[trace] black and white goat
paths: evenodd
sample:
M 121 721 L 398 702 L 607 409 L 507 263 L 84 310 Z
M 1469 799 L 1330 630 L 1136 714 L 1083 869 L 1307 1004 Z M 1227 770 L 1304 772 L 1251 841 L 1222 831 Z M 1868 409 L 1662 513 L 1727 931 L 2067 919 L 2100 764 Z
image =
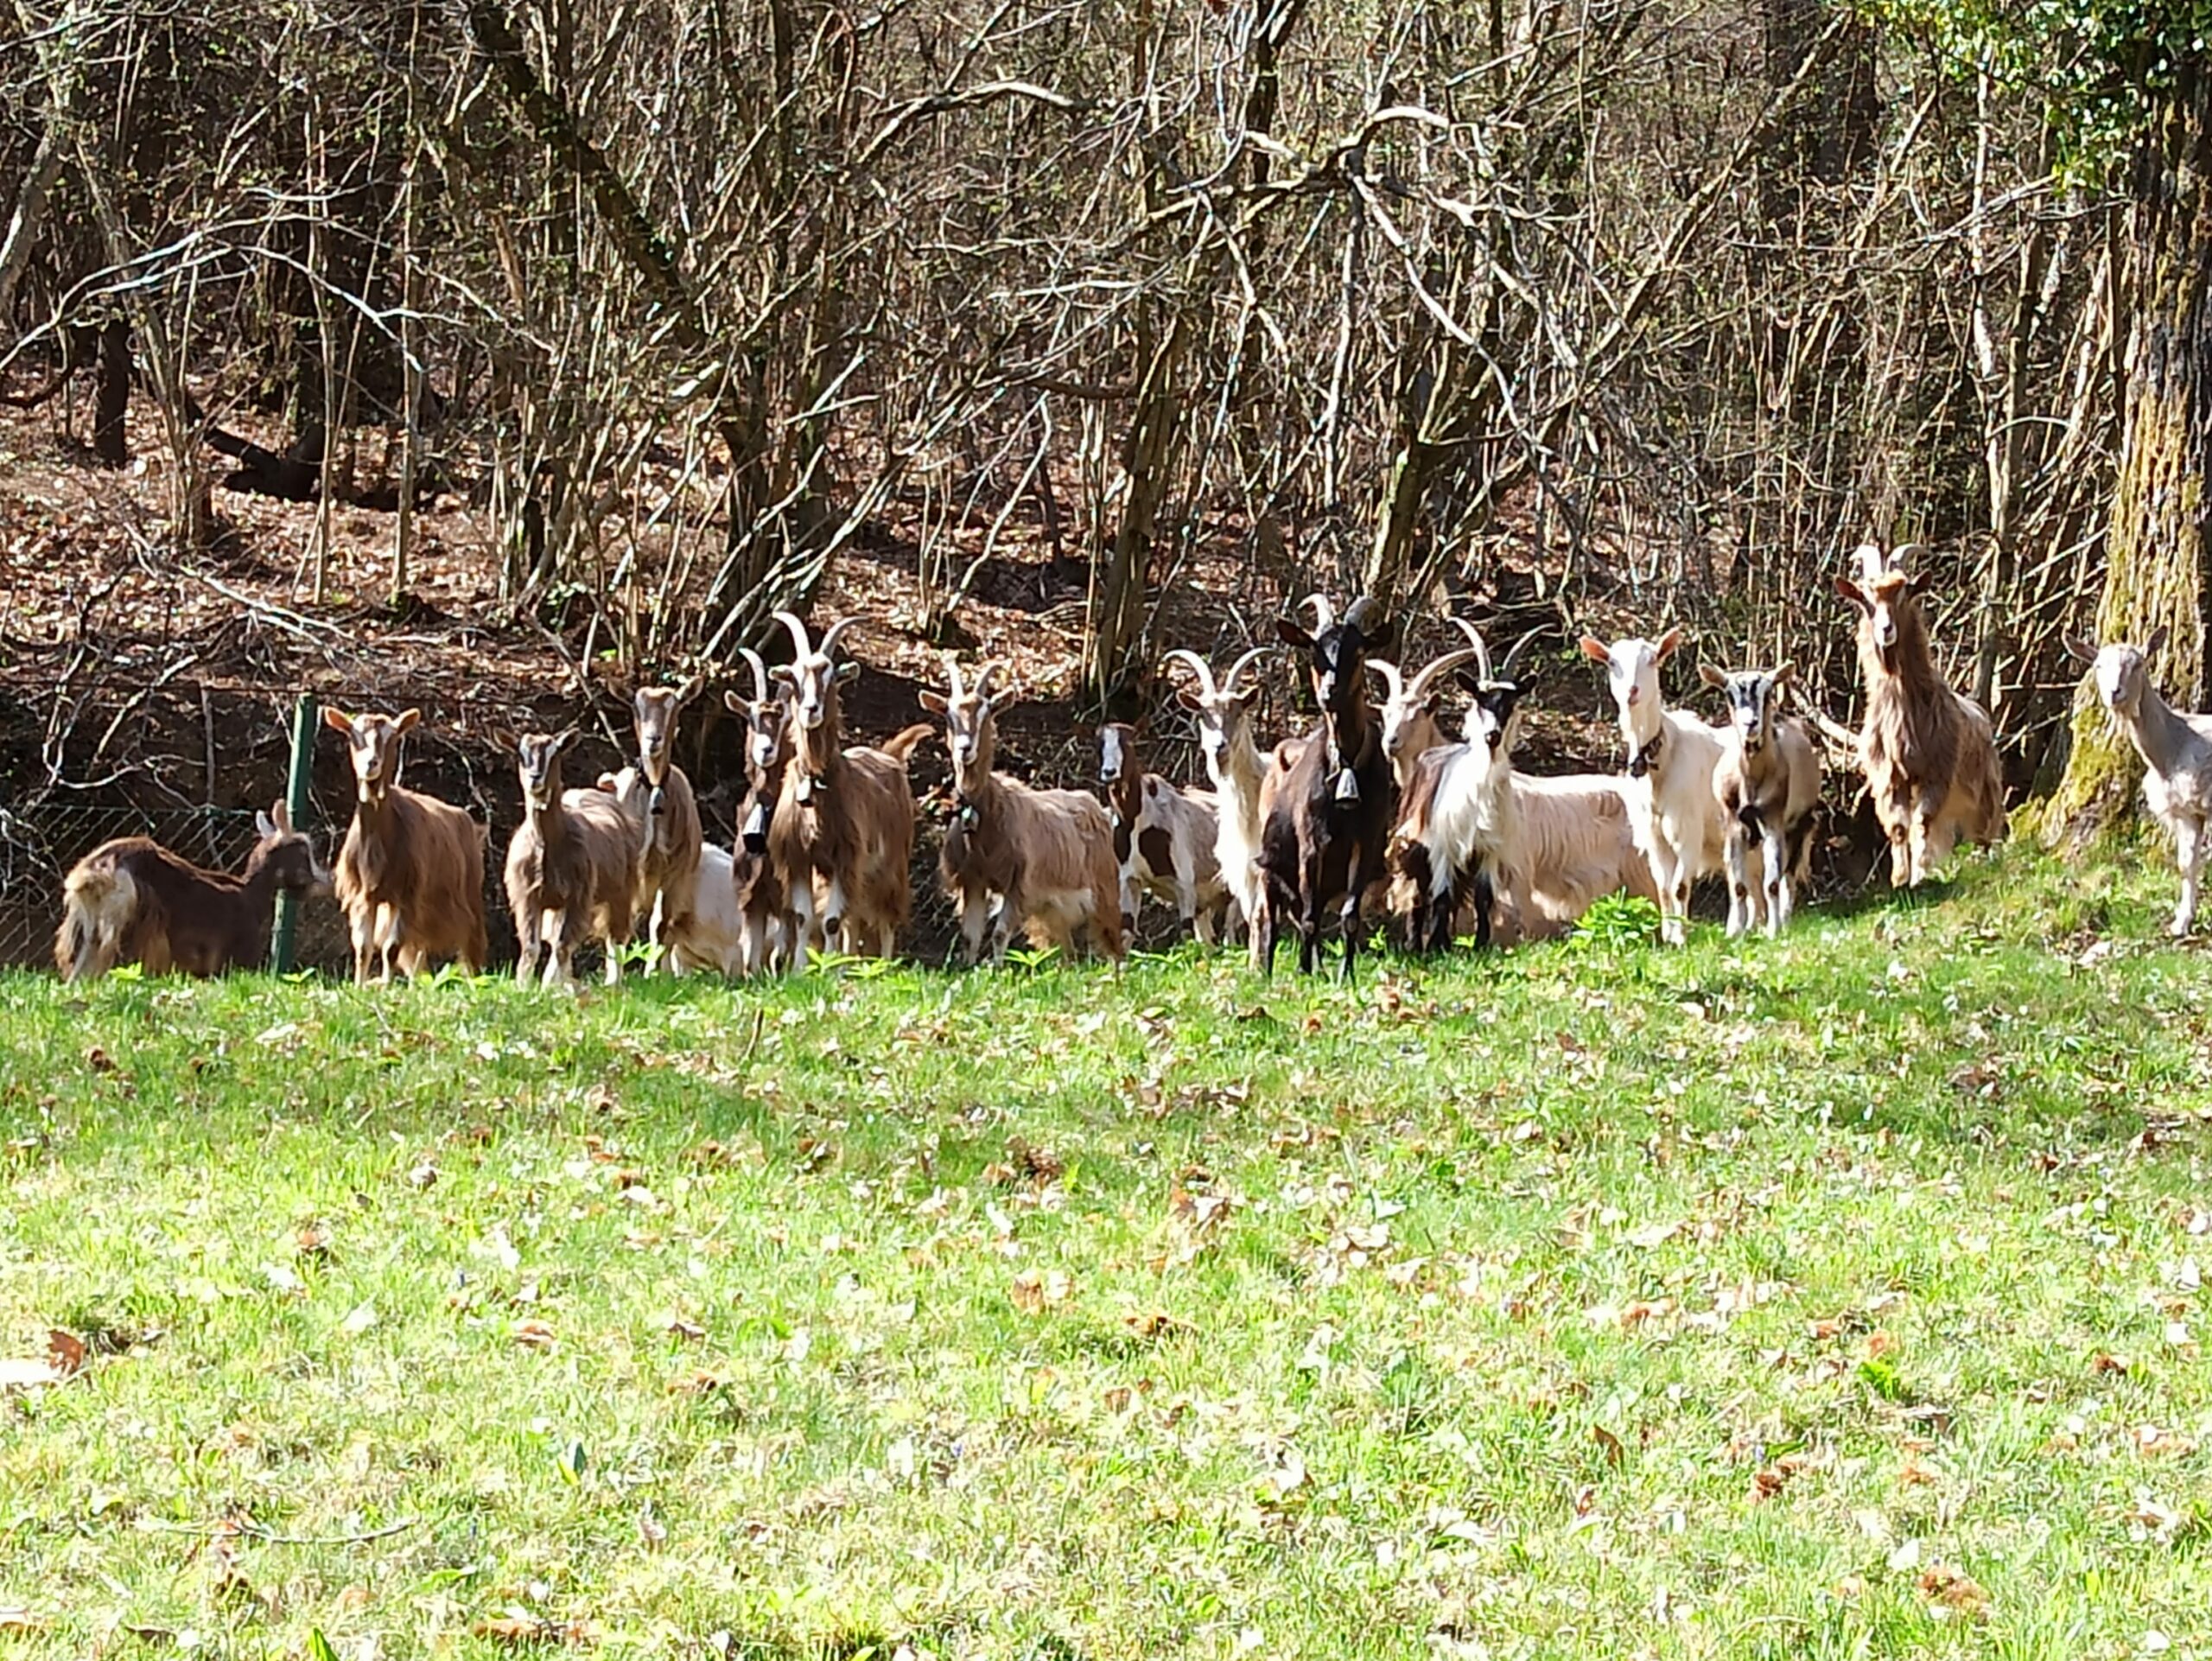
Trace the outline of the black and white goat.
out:
M 1412 945 L 1418 950 L 1436 951 L 1449 947 L 1459 914 L 1471 907 L 1477 945 L 1491 944 L 1495 893 L 1503 884 L 1518 925 L 1525 931 L 1532 913 L 1530 868 L 1522 832 L 1522 802 L 1510 759 L 1519 732 L 1523 684 L 1514 678 L 1516 662 L 1532 635 L 1522 637 L 1493 673 L 1486 647 L 1472 627 L 1461 623 L 1470 638 L 1476 671 L 1459 675 L 1459 683 L 1473 695 L 1460 742 L 1431 748 L 1418 759 L 1401 800 L 1392 844 L 1392 862 L 1411 888 L 1409 925 Z
M 1307 654 L 1310 681 L 1322 715 L 1319 725 L 1295 751 L 1279 749 L 1279 767 L 1287 762 L 1265 818 L 1258 858 L 1264 889 L 1259 911 L 1251 919 L 1254 953 L 1263 973 L 1271 971 L 1277 919 L 1291 916 L 1300 935 L 1300 971 L 1311 974 L 1318 964 L 1326 910 L 1336 907 L 1344 951 L 1342 978 L 1353 980 L 1362 929 L 1361 902 L 1365 892 L 1383 876 L 1395 793 L 1389 759 L 1382 748 L 1379 722 L 1366 697 L 1366 653 L 1382 640 L 1376 602 L 1366 595 L 1355 600 L 1339 620 L 1325 598 L 1309 596 L 1319 628 L 1311 634 L 1289 616 L 1277 620 L 1278 639 Z
M 1209 665 L 1194 652 L 1179 649 L 1165 653 L 1165 661 L 1182 660 L 1194 671 L 1196 685 L 1184 688 L 1180 700 L 1193 715 L 1209 774 L 1217 788 L 1216 856 L 1220 875 L 1252 935 L 1252 966 L 1259 967 L 1259 939 L 1253 925 L 1264 904 L 1264 887 L 1258 862 L 1275 762 L 1259 750 L 1250 716 L 1260 689 L 1242 684 L 1246 671 L 1273 648 L 1254 647 L 1238 658 L 1217 684 Z

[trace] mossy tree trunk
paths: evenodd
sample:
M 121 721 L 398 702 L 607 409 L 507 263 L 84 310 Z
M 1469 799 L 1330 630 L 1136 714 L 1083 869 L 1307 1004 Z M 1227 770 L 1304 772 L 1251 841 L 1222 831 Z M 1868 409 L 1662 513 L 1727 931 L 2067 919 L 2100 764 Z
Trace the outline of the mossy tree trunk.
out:
M 2152 668 L 2167 697 L 2182 708 L 2202 709 L 2207 685 L 2206 576 L 2208 472 L 2212 472 L 2212 74 L 2186 77 L 2145 141 L 2137 160 L 2126 251 L 2130 326 L 2123 446 L 2109 525 L 2107 571 L 2095 621 L 2098 641 L 2143 641 L 2162 623 L 2171 630 L 2170 643 Z M 2085 688 L 2074 712 L 2070 760 L 2046 822 L 2055 842 L 2076 850 L 2129 809 L 2142 764 Z

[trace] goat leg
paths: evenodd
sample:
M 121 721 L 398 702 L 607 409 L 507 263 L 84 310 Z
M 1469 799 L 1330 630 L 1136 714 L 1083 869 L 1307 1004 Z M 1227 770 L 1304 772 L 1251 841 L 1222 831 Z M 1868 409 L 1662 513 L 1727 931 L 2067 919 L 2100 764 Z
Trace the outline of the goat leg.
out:
M 1794 905 L 1786 836 L 1777 813 L 1770 816 L 1763 830 L 1764 875 L 1767 909 L 1766 929 L 1770 938 L 1777 938 L 1789 920 Z
M 541 943 L 543 917 L 526 919 L 522 910 L 516 912 L 518 928 L 518 958 L 516 977 L 518 984 L 526 986 L 531 982 L 537 965 Z
M 1752 908 L 1747 869 L 1751 832 L 1742 824 L 1731 825 L 1725 842 L 1725 854 L 1730 899 L 1726 936 L 1732 940 L 1740 938 L 1751 926 Z
M 2181 891 L 2171 932 L 2177 939 L 2187 936 L 2192 928 L 2198 902 L 2199 879 L 2205 850 L 2205 826 L 2203 821 L 2188 817 L 2177 819 L 2175 828 L 2177 859 L 2181 875 Z

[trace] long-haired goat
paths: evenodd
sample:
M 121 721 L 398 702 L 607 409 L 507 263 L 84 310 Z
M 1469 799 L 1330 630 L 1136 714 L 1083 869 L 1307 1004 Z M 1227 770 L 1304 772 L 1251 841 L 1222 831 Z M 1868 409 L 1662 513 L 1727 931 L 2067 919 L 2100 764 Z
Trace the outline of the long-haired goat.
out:
M 1217 791 L 1216 855 L 1217 866 L 1249 932 L 1252 966 L 1260 967 L 1258 920 L 1265 904 L 1265 887 L 1257 861 L 1277 762 L 1259 750 L 1250 716 L 1260 689 L 1241 684 L 1245 671 L 1273 648 L 1262 646 L 1249 649 L 1235 661 L 1217 684 L 1206 660 L 1185 649 L 1168 651 L 1163 661 L 1182 660 L 1194 671 L 1197 684 L 1183 689 L 1179 700 L 1193 714 L 1206 767 Z
M 1463 623 L 1478 669 L 1459 678 L 1474 697 L 1465 718 L 1464 741 L 1430 748 L 1416 759 L 1409 782 L 1402 795 L 1391 843 L 1391 862 L 1411 892 L 1407 901 L 1410 941 L 1416 950 L 1437 951 L 1449 945 L 1459 912 L 1471 905 L 1476 944 L 1486 947 L 1492 937 L 1492 905 L 1500 882 L 1507 888 L 1516 923 L 1525 932 L 1532 913 L 1528 859 L 1511 757 L 1518 735 L 1523 685 L 1515 678 L 1515 665 L 1531 636 L 1524 636 L 1493 673 L 1486 646 L 1472 627 Z
M 2177 712 L 2164 700 L 2151 678 L 2148 660 L 2165 649 L 2170 631 L 2162 624 L 2142 646 L 2116 642 L 2097 650 L 2077 640 L 2068 640 L 2068 649 L 2093 666 L 2098 695 L 2112 717 L 2127 734 L 2147 767 L 2142 787 L 2148 807 L 2174 838 L 2182 889 L 2170 930 L 2176 938 L 2185 937 L 2192 928 L 2198 904 L 2200 875 L 2212 824 L 2212 716 Z
M 1122 904 L 1111 822 L 1098 799 L 1084 792 L 1035 788 L 995 772 L 995 714 L 1008 695 L 991 697 L 988 688 L 1001 665 L 985 664 L 970 687 L 949 656 L 950 695 L 923 690 L 921 705 L 944 718 L 956 807 L 941 850 L 940 873 L 945 891 L 957 905 L 968 964 L 979 961 L 988 930 L 994 961 L 1002 960 L 1011 927 L 1020 921 L 1033 945 L 1053 945 L 1071 955 L 1077 932 L 1088 932 L 1105 956 L 1118 960 L 1123 953 Z
M 517 740 L 518 767 L 525 817 L 510 840 L 504 880 L 518 942 L 518 981 L 528 984 L 535 973 L 541 944 L 548 954 L 542 983 L 550 987 L 570 983 L 575 946 L 595 939 L 605 951 L 604 978 L 610 986 L 620 980 L 622 947 L 630 936 L 649 823 L 634 791 L 628 805 L 616 788 L 563 789 L 563 762 L 578 735 L 572 729 L 557 735 L 532 733 Z
M 1733 740 L 1716 779 L 1721 805 L 1731 819 L 1726 851 L 1730 888 L 1728 935 L 1739 937 L 1763 915 L 1769 935 L 1778 935 L 1792 916 L 1794 883 L 1804 883 L 1808 870 L 1815 812 L 1820 804 L 1821 773 L 1819 755 L 1803 723 L 1777 710 L 1782 690 L 1794 680 L 1794 664 L 1785 663 L 1770 674 L 1754 670 L 1724 672 L 1709 664 L 1700 665 L 1701 679 L 1726 696 Z M 1750 850 L 1759 848 L 1764 880 L 1763 891 L 1754 891 L 1750 880 Z
M 1135 930 L 1141 893 L 1149 893 L 1176 906 L 1181 922 L 1205 945 L 1227 934 L 1238 914 L 1234 897 L 1222 877 L 1217 850 L 1219 819 L 1217 798 L 1211 792 L 1182 788 L 1143 768 L 1136 729 L 1127 722 L 1110 722 L 1101 728 L 1099 776 L 1112 823 L 1125 932 Z
M 357 983 L 369 982 L 372 951 L 381 962 L 376 979 L 389 983 L 396 963 L 408 975 L 422 971 L 433 958 L 456 958 L 473 973 L 480 972 L 489 955 L 484 893 L 484 830 L 462 809 L 397 785 L 403 738 L 420 722 L 419 711 L 410 709 L 396 719 L 372 713 L 349 716 L 330 708 L 323 712 L 326 724 L 346 735 L 358 795 L 355 812 L 334 869 L 336 896 L 348 920 Z
M 1697 879 L 1724 869 L 1729 818 L 1721 802 L 1716 777 L 1730 744 L 1729 735 L 1687 711 L 1665 710 L 1659 684 L 1658 668 L 1680 646 L 1683 631 L 1676 627 L 1656 642 L 1632 637 L 1605 644 L 1586 634 L 1579 644 L 1587 658 L 1606 666 L 1628 754 L 1626 795 L 1635 836 L 1657 889 L 1663 942 L 1684 944 L 1690 890 Z M 1746 875 L 1764 890 L 1764 862 L 1757 872 Z
M 700 691 L 703 678 L 695 676 L 680 688 L 639 687 L 632 697 L 633 728 L 638 747 L 638 769 L 648 791 L 645 806 L 649 835 L 641 862 L 636 913 L 647 920 L 652 951 L 648 971 L 665 967 L 673 973 L 681 967 L 666 951 L 667 939 L 687 928 L 701 857 L 702 831 L 694 790 L 683 769 L 672 760 L 679 712 Z
M 238 875 L 204 869 L 146 837 L 129 837 L 105 843 L 73 865 L 64 881 L 64 914 L 54 941 L 54 959 L 64 981 L 76 981 L 105 974 L 121 962 L 133 962 L 152 975 L 175 971 L 205 977 L 259 961 L 269 947 L 273 906 L 279 892 L 300 895 L 328 890 L 330 875 L 316 860 L 308 837 L 294 830 L 286 804 L 279 799 L 272 812 L 257 815 L 257 839 Z
M 815 644 L 800 618 L 785 610 L 772 614 L 793 639 L 795 658 L 772 673 L 788 689 L 791 754 L 769 828 L 768 856 L 785 881 L 792 926 L 791 968 L 803 970 L 810 945 L 820 945 L 855 954 L 889 956 L 910 912 L 914 807 L 906 761 L 913 748 L 934 729 L 926 722 L 909 727 L 880 747 L 843 748 L 838 687 L 860 671 L 857 662 L 836 663 L 833 655 L 837 640 L 858 619 L 841 619 Z
M 1902 568 L 1910 548 L 1895 549 L 1886 558 L 1872 544 L 1859 549 L 1862 582 L 1836 577 L 1836 591 L 1859 612 L 1856 642 L 1867 702 L 1860 738 L 1860 759 L 1877 814 L 1891 843 L 1892 886 L 1916 886 L 1942 863 L 1961 837 L 1985 844 L 2003 839 L 2008 830 L 1992 721 L 1980 705 L 1947 685 L 1933 663 L 1918 595 L 1922 583 Z
M 731 851 L 733 887 L 742 919 L 741 967 L 746 974 L 758 974 L 791 959 L 794 929 L 789 907 L 789 881 L 771 856 L 770 832 L 791 754 L 791 724 L 785 690 L 772 682 L 760 656 L 748 646 L 739 650 L 752 670 L 755 696 L 748 700 L 734 689 L 725 694 L 725 706 L 745 720 L 746 793 L 736 813 L 736 835 Z
M 1277 918 L 1291 914 L 1300 935 L 1300 971 L 1311 974 L 1317 966 L 1326 908 L 1338 907 L 1344 951 L 1342 977 L 1352 980 L 1362 932 L 1362 897 L 1383 875 L 1395 794 L 1390 762 L 1382 746 L 1379 723 L 1366 697 L 1365 660 L 1370 646 L 1381 644 L 1382 630 L 1370 633 L 1378 607 L 1368 595 L 1354 600 L 1340 620 L 1324 597 L 1313 595 L 1319 633 L 1310 633 L 1289 616 L 1277 620 L 1279 640 L 1306 653 L 1313 691 L 1321 711 L 1321 723 L 1294 756 L 1280 749 L 1278 757 L 1289 761 L 1264 821 L 1259 858 L 1266 894 L 1253 922 L 1255 954 L 1263 972 L 1271 971 Z

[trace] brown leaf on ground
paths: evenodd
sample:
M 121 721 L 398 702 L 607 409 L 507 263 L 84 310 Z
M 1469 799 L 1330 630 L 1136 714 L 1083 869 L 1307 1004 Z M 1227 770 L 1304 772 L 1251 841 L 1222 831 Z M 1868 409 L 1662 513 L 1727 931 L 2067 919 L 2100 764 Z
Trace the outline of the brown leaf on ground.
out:
M 545 1322 L 535 1320 L 525 1320 L 515 1323 L 511 1334 L 514 1342 L 522 1346 L 540 1351 L 551 1349 L 556 1342 L 556 1335 L 553 1329 Z
M 0 1605 L 0 1635 L 36 1632 L 45 1631 L 50 1623 L 29 1608 L 22 1606 Z
M 1143 1311 L 1127 1314 L 1122 1317 L 1122 1324 L 1132 1335 L 1141 1339 L 1158 1339 L 1172 1333 L 1195 1330 L 1191 1324 L 1160 1311 Z
M 1019 1273 L 1012 1282 L 1011 1298 L 1016 1308 L 1026 1314 L 1037 1314 L 1067 1301 L 1072 1295 L 1073 1284 L 1069 1276 L 1058 1269 L 1041 1270 L 1032 1269 Z
M 84 1340 L 66 1329 L 49 1329 L 48 1335 L 48 1360 L 65 1378 L 75 1374 L 84 1367 L 88 1358 L 87 1346 Z
M 1986 1614 L 1990 1600 L 1986 1589 L 1962 1572 L 1941 1563 L 1930 1566 L 1919 1575 L 1916 1584 L 1921 1594 L 1931 1601 L 1970 1617 L 1979 1618 Z
M 1809 1457 L 1803 1454 L 1792 1454 L 1784 1456 L 1755 1473 L 1752 1482 L 1752 1499 L 1754 1503 L 1764 1501 L 1781 1492 L 1789 1481 L 1809 1463 Z
M 84 1368 L 87 1346 L 74 1335 L 58 1328 L 49 1331 L 47 1354 L 42 1358 L 0 1359 L 0 1394 L 35 1390 L 61 1384 Z
M 88 1049 L 85 1057 L 86 1066 L 95 1073 L 108 1073 L 116 1071 L 116 1064 L 103 1048 L 96 1046 Z
M 1592 1436 L 1601 1450 L 1608 1465 L 1618 1467 L 1623 1464 L 1624 1458 L 1624 1445 L 1618 1435 L 1601 1424 L 1592 1424 Z
M 591 1623 L 580 1621 L 561 1622 L 512 1608 L 505 1613 L 476 1620 L 469 1629 L 473 1636 L 510 1645 L 584 1645 L 594 1641 L 598 1634 Z

